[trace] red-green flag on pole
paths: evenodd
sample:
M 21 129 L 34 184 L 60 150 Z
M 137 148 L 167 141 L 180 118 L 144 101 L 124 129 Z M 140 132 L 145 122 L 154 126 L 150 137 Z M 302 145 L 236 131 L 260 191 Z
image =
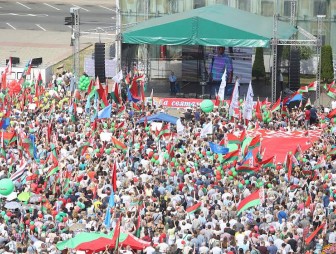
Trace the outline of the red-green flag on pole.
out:
M 197 203 L 192 206 L 188 207 L 187 209 L 186 207 L 186 212 L 190 214 L 194 213 L 199 210 L 201 209 L 202 203 L 201 201 Z
M 255 148 L 259 147 L 261 143 L 261 136 L 259 135 L 255 137 L 251 140 L 251 141 L 249 145 L 249 150 L 253 150 Z
M 90 143 L 88 142 L 86 142 L 82 144 L 78 149 L 78 154 L 81 156 L 83 156 L 90 145 Z
M 121 150 L 126 151 L 127 149 L 127 147 L 124 143 L 117 139 L 113 137 L 112 138 L 112 142 L 115 147 Z
M 237 207 L 238 215 L 244 211 L 252 207 L 253 207 L 257 206 L 261 204 L 261 200 L 260 195 L 261 190 L 259 188 L 258 190 L 251 194 L 240 202 Z
M 231 133 L 227 133 L 226 136 L 228 143 L 229 144 L 241 144 L 241 139 L 236 136 L 235 135 Z
M 239 149 L 232 152 L 227 153 L 223 158 L 223 161 L 226 162 L 230 162 L 237 161 L 239 156 L 239 150 Z
M 276 102 L 275 102 L 271 108 L 271 111 L 272 113 L 280 109 L 281 99 L 281 95 Z
M 116 193 L 117 189 L 117 165 L 116 160 L 113 164 L 112 171 L 112 182 L 113 192 Z
M 116 243 L 115 244 L 115 253 L 118 250 L 119 246 L 120 229 L 121 227 L 122 215 L 121 214 L 116 225 L 112 239 L 112 242 Z
M 305 243 L 308 245 L 314 238 L 317 235 L 322 232 L 323 229 L 325 225 L 325 222 L 323 223 L 318 227 L 305 239 Z
M 236 170 L 236 171 L 238 174 L 241 173 L 254 173 L 258 172 L 259 168 L 258 167 L 254 167 L 249 165 L 243 165 L 239 166 Z
M 275 163 L 274 162 L 275 156 L 273 156 L 260 162 L 260 163 L 258 164 L 262 166 L 262 168 L 266 168 L 270 167 L 273 168 L 275 167 Z
M 159 140 L 161 137 L 161 136 L 165 136 L 164 137 L 168 135 L 171 135 L 170 128 L 170 124 L 165 124 L 167 125 L 164 125 L 158 135 Z

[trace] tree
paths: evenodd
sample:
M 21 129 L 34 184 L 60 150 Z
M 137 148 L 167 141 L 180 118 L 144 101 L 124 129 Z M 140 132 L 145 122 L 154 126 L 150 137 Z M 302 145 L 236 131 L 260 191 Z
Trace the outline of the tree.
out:
M 313 53 L 314 53 L 312 48 L 307 46 L 298 46 L 300 51 L 300 60 L 308 60 L 312 57 Z M 284 45 L 282 56 L 282 60 L 290 60 L 290 46 L 286 45 L 285 47 Z
M 321 78 L 324 82 L 328 82 L 334 79 L 333 61 L 332 56 L 332 47 L 329 45 L 323 45 L 321 49 Z
M 255 76 L 258 81 L 260 77 L 265 77 L 265 67 L 264 63 L 263 48 L 259 47 L 257 48 L 256 49 L 255 58 L 252 69 L 252 75 L 254 78 Z

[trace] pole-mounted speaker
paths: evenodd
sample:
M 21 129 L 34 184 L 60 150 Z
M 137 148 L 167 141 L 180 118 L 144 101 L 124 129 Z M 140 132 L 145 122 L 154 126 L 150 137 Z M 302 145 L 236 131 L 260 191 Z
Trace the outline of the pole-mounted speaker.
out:
M 94 55 L 95 63 L 95 77 L 99 77 L 100 82 L 104 83 L 106 78 L 105 75 L 105 43 L 95 43 L 95 51 Z

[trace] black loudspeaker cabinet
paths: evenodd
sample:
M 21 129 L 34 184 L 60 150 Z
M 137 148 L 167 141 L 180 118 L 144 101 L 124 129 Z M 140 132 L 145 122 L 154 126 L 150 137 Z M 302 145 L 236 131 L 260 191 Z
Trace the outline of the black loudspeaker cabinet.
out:
M 100 82 L 104 83 L 106 78 L 105 75 L 105 43 L 95 43 L 95 51 L 94 55 L 95 63 L 95 74 L 96 78 L 98 75 Z
M 15 65 L 20 63 L 20 58 L 18 57 L 11 57 L 12 61 L 12 65 Z M 9 60 L 10 59 L 6 59 L 6 66 L 8 64 Z
M 289 76 L 289 81 L 290 87 L 288 87 L 292 90 L 295 90 L 299 88 L 300 86 L 300 49 L 297 47 L 291 47 L 290 54 L 290 58 L 289 65 L 290 63 Z
M 31 62 L 31 66 L 34 67 L 36 67 L 42 64 L 42 57 L 38 58 L 33 58 Z

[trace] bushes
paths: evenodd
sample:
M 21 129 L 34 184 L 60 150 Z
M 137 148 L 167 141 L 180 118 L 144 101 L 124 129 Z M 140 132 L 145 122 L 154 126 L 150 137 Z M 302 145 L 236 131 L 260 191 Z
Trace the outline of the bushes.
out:
M 323 45 L 321 49 L 321 79 L 325 82 L 329 82 L 334 79 L 333 61 L 332 56 L 332 49 L 330 45 Z
M 258 81 L 260 77 L 265 77 L 265 67 L 264 63 L 263 48 L 257 47 L 259 48 L 256 48 L 255 60 L 253 64 L 252 71 L 252 75 L 254 78 L 255 76 Z

